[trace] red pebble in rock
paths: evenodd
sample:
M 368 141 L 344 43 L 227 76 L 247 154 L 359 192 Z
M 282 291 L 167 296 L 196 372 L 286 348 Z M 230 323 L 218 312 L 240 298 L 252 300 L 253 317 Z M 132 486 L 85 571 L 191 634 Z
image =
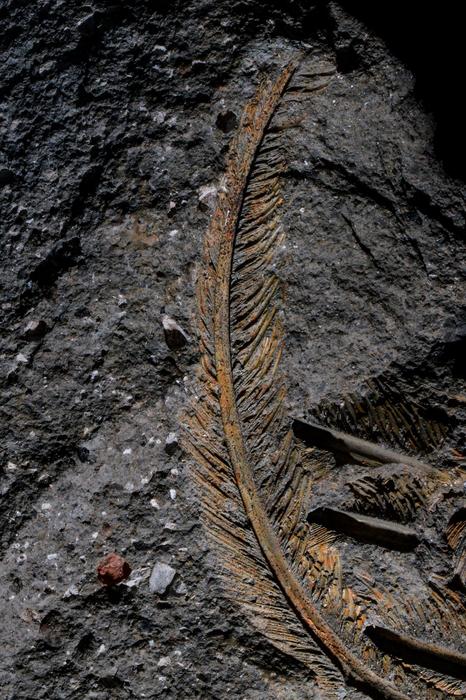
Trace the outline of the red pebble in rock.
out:
M 111 586 L 119 583 L 128 578 L 131 572 L 131 568 L 127 561 L 119 555 L 115 553 L 111 553 L 104 557 L 99 563 L 97 569 L 98 580 L 105 586 Z

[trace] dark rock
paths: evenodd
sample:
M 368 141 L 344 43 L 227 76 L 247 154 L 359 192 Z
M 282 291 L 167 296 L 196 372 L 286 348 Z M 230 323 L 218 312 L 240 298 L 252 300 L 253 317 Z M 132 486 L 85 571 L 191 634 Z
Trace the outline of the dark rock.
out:
M 188 335 L 174 319 L 166 315 L 162 316 L 162 323 L 166 344 L 171 349 L 179 349 L 185 346 L 190 340 Z
M 233 111 L 229 110 L 218 114 L 216 120 L 216 124 L 219 129 L 225 133 L 228 133 L 232 131 L 236 128 L 238 121 L 236 114 Z
M 7 184 L 13 181 L 15 177 L 14 171 L 6 166 L 1 166 L 0 164 L 0 186 L 3 185 Z
M 65 619 L 59 611 L 55 610 L 50 610 L 42 619 L 39 626 L 39 633 L 42 638 L 50 648 L 56 649 L 63 645 L 68 635 L 68 632 Z
M 43 287 L 49 287 L 53 285 L 61 274 L 77 263 L 81 250 L 80 239 L 76 236 L 69 239 L 61 241 L 51 249 L 34 269 L 30 276 L 32 281 L 36 282 Z
M 464 108 L 460 99 L 462 42 L 452 37 L 463 30 L 454 9 L 413 3 L 344 3 L 310 0 L 220 0 L 93 2 L 4 2 L 2 8 L 0 207 L 2 211 L 0 352 L 4 381 L 1 387 L 0 458 L 0 670 L 2 698 L 198 698 L 301 698 L 314 696 L 313 679 L 255 631 L 235 602 L 223 598 L 214 549 L 201 525 L 200 495 L 178 447 L 170 458 L 164 442 L 191 394 L 198 358 L 194 334 L 197 303 L 194 292 L 204 233 L 223 186 L 228 144 L 236 133 L 244 106 L 263 77 L 273 77 L 297 50 L 316 52 L 336 61 L 338 75 L 328 91 L 316 93 L 277 132 L 287 148 L 279 217 L 286 237 L 274 264 L 286 287 L 282 316 L 286 335 L 284 361 L 291 418 L 314 419 L 357 435 L 364 427 L 360 412 L 378 396 L 372 415 L 381 417 L 370 438 L 398 450 L 387 424 L 415 403 L 440 430 L 444 446 L 422 455 L 446 470 L 464 460 L 464 252 L 464 183 L 450 174 L 464 175 Z M 397 580 L 420 587 L 431 564 L 447 583 L 458 562 L 443 566 L 446 500 L 430 513 L 428 544 L 420 543 L 406 573 L 401 561 L 376 557 L 367 548 L 360 568 L 381 564 L 372 574 L 391 592 Z M 151 594 L 148 584 L 100 586 L 93 565 L 113 549 L 146 575 L 160 556 L 178 573 L 164 594 Z M 233 483 L 224 517 L 240 529 L 248 526 Z M 348 464 L 324 463 L 338 495 Z M 52 331 L 28 339 L 22 335 L 30 319 L 43 320 Z M 387 389 L 398 398 L 393 414 L 383 410 Z M 347 402 L 353 406 L 356 424 L 343 424 Z M 347 700 L 365 700 L 364 692 L 348 687 Z M 177 326 L 162 331 L 161 308 Z M 354 562 L 360 551 L 348 536 L 347 552 Z M 174 663 L 157 672 L 157 659 L 168 656 Z M 264 459 L 260 478 L 267 478 L 268 461 Z
M 22 333 L 23 337 L 27 340 L 36 340 L 41 338 L 48 332 L 49 328 L 46 322 L 42 319 L 37 320 L 35 319 L 28 322 Z
M 81 19 L 77 24 L 77 28 L 80 34 L 86 36 L 90 35 L 95 31 L 97 24 L 97 13 L 94 12 Z
M 170 432 L 165 441 L 165 451 L 170 455 L 174 454 L 177 451 L 179 443 L 176 433 Z

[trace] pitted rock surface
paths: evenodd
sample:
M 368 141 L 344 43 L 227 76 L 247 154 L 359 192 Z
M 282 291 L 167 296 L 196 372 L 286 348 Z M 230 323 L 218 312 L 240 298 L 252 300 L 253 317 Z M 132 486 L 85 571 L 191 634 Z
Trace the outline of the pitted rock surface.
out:
M 289 289 L 284 311 L 288 336 L 285 364 L 291 390 L 289 402 L 292 415 L 305 417 L 319 401 L 357 390 L 365 379 L 386 373 L 411 380 L 416 392 L 451 422 L 443 460 L 464 444 L 464 238 L 464 208 L 458 118 L 461 101 L 445 97 L 438 79 L 426 85 L 425 24 L 416 39 L 420 54 L 407 50 L 409 36 L 394 47 L 392 31 L 348 3 L 279 1 L 82 3 L 39 0 L 34 3 L 6 2 L 2 9 L 2 153 L 0 163 L 2 214 L 2 398 L 0 492 L 1 695 L 8 700 L 106 700 L 110 698 L 233 698 L 248 700 L 318 698 L 310 674 L 273 648 L 222 595 L 216 575 L 216 564 L 200 522 L 199 503 L 186 460 L 174 439 L 197 364 L 194 287 L 195 267 L 224 169 L 228 143 L 263 72 L 272 73 L 301 46 L 333 55 L 339 74 L 329 91 L 315 100 L 300 126 L 290 131 L 283 218 L 287 234 L 282 273 Z M 116 586 L 102 588 L 95 574 L 99 560 L 116 551 L 131 565 L 132 577 Z M 150 574 L 158 561 L 177 572 L 162 596 L 151 593 Z M 454 86 L 455 64 L 451 61 L 445 84 Z M 357 690 L 348 689 L 346 698 L 363 698 Z M 173 320 L 167 344 L 166 318 Z

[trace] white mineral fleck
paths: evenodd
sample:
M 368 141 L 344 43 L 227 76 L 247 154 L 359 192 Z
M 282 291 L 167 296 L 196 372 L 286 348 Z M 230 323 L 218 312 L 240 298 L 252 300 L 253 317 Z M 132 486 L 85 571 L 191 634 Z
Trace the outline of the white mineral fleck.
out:
M 159 667 L 165 667 L 170 665 L 171 664 L 171 660 L 169 656 L 165 656 L 160 658 L 157 665 Z
M 213 185 L 206 185 L 208 186 L 203 186 L 198 189 L 198 196 L 199 206 L 203 211 L 212 210 L 215 208 L 216 201 L 217 197 L 217 188 Z
M 172 582 L 176 574 L 176 570 L 164 562 L 157 562 L 153 567 L 149 582 L 149 588 L 151 592 L 161 594 L 165 593 Z

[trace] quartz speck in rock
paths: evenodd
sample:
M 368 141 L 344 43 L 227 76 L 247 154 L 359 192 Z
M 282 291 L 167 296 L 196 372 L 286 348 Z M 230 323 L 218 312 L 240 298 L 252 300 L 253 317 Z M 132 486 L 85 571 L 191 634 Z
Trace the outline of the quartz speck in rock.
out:
M 176 570 L 164 562 L 157 562 L 153 567 L 149 582 L 149 588 L 152 593 L 157 593 L 162 595 L 166 592 L 173 580 L 176 574 Z

